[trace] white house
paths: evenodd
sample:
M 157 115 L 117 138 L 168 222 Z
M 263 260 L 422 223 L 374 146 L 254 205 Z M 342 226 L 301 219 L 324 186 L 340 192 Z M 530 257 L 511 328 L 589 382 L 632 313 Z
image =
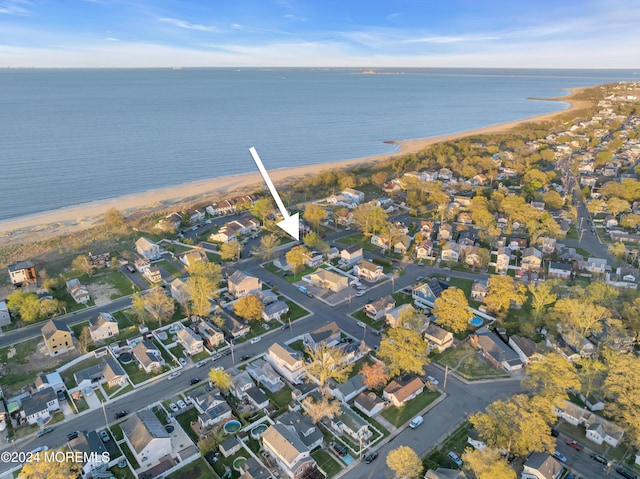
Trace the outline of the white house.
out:
M 381 279 L 386 277 L 383 271 L 383 267 L 363 259 L 357 262 L 355 266 L 353 272 L 361 279 L 371 282 L 376 282 Z
M 280 320 L 281 316 L 289 312 L 289 307 L 286 302 L 282 301 L 276 301 L 265 306 L 262 315 L 263 320 L 268 321 L 275 319 Z
M 198 354 L 204 350 L 204 346 L 202 338 L 197 334 L 193 332 L 190 328 L 180 328 L 176 334 L 177 338 L 177 342 L 182 345 L 188 355 L 192 356 Z
M 397 407 L 400 407 L 423 392 L 424 388 L 424 384 L 419 377 L 412 374 L 407 374 L 391 381 L 385 388 L 383 392 L 383 397 Z
M 160 246 L 144 237 L 141 237 L 135 242 L 136 252 L 142 257 L 149 260 L 155 260 L 160 258 L 161 253 Z
M 68 293 L 69 293 L 76 303 L 87 303 L 91 299 L 89 291 L 83 286 L 77 278 L 66 281 L 66 288 Z
M 562 418 L 574 426 L 581 425 L 585 426 L 585 437 L 590 440 L 600 445 L 606 443 L 612 447 L 616 447 L 620 442 L 624 435 L 624 430 L 614 423 L 603 418 L 586 409 L 579 407 L 566 399 L 561 406 L 556 406 L 555 412 L 557 416 Z
M 10 314 L 8 310 L 8 308 L 5 301 L 0 301 L 0 326 L 10 324 L 11 320 Z
M 119 329 L 117 321 L 110 313 L 104 312 L 100 312 L 97 317 L 91 318 L 89 329 L 92 340 L 96 342 L 103 341 L 119 334 Z
M 278 423 L 270 426 L 262 435 L 262 443 L 265 450 L 273 459 L 278 465 L 281 470 L 291 479 L 299 479 L 311 469 L 314 469 L 316 464 L 314 460 L 310 455 L 310 450 L 302 441 L 294 429 Z
M 131 451 L 139 464 L 144 468 L 148 467 L 158 462 L 163 458 L 171 455 L 171 440 L 170 435 L 153 412 L 149 410 L 141 410 L 130 416 L 121 426 L 125 441 Z
M 266 358 L 267 362 L 281 375 L 289 382 L 293 384 L 297 384 L 301 382 L 302 378 L 305 374 L 305 370 L 303 358 L 301 354 L 283 343 L 276 342 L 268 348 Z
M 21 415 L 31 425 L 36 425 L 40 419 L 41 422 L 45 422 L 51 417 L 51 413 L 60 409 L 56 393 L 51 386 L 40 390 L 28 396 L 21 399 Z
M 528 458 L 524 465 L 521 479 L 557 479 L 561 476 L 563 469 L 562 464 L 557 460 L 548 454 L 539 452 L 533 452 Z

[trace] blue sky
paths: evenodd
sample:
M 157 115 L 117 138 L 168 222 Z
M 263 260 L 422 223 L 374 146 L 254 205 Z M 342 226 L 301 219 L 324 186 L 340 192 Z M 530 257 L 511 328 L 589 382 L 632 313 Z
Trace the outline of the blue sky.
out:
M 285 66 L 398 67 L 640 68 L 640 2 L 621 0 L 330 0 L 0 0 L 0 66 L 27 67 Z

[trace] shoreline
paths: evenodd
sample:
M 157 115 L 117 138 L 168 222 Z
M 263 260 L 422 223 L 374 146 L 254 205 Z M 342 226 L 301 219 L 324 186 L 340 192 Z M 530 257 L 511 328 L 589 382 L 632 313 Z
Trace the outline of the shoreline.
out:
M 261 174 L 257 171 L 253 172 L 203 180 L 141 192 L 110 199 L 74 205 L 51 211 L 0 221 L 0 246 L 34 242 L 91 228 L 100 223 L 105 212 L 113 207 L 119 210 L 125 217 L 137 213 L 149 213 L 185 202 L 196 202 L 214 194 L 219 196 L 244 193 L 251 189 L 265 187 Z M 417 152 L 431 145 L 475 135 L 503 132 L 527 123 L 543 122 L 590 105 L 587 100 L 575 100 L 575 94 L 594 87 L 584 87 L 570 88 L 566 96 L 554 98 L 530 98 L 537 101 L 558 101 L 567 103 L 568 107 L 558 111 L 465 131 L 432 137 L 401 141 L 388 140 L 383 143 L 399 145 L 398 151 L 374 156 L 296 167 L 270 170 L 270 176 L 276 185 L 295 178 L 333 169 L 343 169 L 361 165 L 373 164 L 398 156 Z

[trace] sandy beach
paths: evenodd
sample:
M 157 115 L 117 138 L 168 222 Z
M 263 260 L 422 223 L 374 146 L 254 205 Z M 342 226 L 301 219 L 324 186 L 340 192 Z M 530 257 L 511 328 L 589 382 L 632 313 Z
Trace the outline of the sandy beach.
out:
M 215 198 L 234 193 L 246 192 L 264 187 L 261 175 L 257 172 L 234 176 L 215 178 L 133 194 L 112 199 L 73 206 L 30 216 L 0 222 L 0 245 L 28 243 L 93 227 L 100 221 L 104 212 L 112 208 L 120 210 L 125 217 L 141 210 L 151 212 L 155 210 L 169 208 L 180 203 L 195 203 L 199 197 Z M 544 100 L 568 102 L 569 107 L 561 111 L 448 135 L 398 142 L 399 150 L 395 153 L 370 157 L 270 171 L 271 177 L 275 184 L 282 183 L 294 178 L 317 173 L 325 170 L 349 168 L 361 164 L 372 164 L 392 157 L 419 151 L 432 144 L 453 140 L 472 135 L 502 132 L 525 123 L 545 121 L 589 106 L 589 102 L 571 98 L 588 87 L 571 89 L 568 96 Z

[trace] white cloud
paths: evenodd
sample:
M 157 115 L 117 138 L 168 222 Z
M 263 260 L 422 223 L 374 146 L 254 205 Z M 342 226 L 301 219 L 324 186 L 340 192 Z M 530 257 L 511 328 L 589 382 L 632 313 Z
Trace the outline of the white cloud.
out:
M 26 7 L 30 6 L 32 4 L 26 0 L 0 0 L 0 14 L 15 15 L 19 15 L 24 16 L 29 15 L 29 11 Z
M 307 20 L 307 18 L 298 16 L 291 14 L 287 14 L 283 15 L 283 18 L 290 20 L 294 22 L 306 22 Z
M 219 32 L 219 29 L 214 26 L 208 25 L 190 23 L 190 22 L 178 19 L 165 17 L 166 18 L 160 18 L 159 21 L 165 23 L 182 28 L 192 30 L 207 32 Z
M 112 37 L 106 37 L 105 40 L 107 41 L 114 42 L 118 42 L 119 40 L 118 38 Z

